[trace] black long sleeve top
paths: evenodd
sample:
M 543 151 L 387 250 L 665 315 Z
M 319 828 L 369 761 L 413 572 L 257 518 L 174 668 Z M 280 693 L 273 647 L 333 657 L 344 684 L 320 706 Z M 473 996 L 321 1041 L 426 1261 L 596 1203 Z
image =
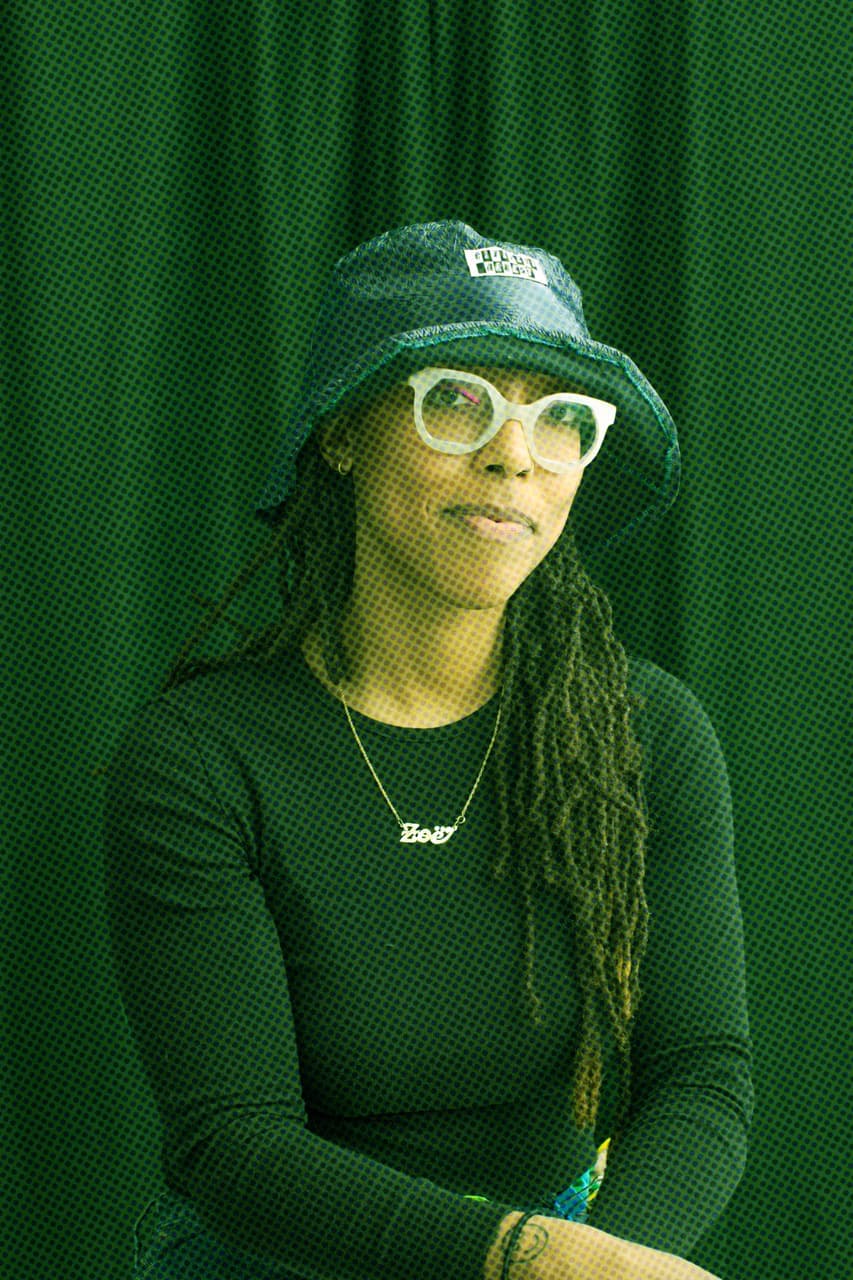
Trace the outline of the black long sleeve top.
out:
M 110 766 L 106 827 L 106 880 L 114 949 L 123 1000 L 163 1122 L 166 1182 L 193 1201 L 206 1224 L 225 1242 L 281 1261 L 284 1274 L 321 1280 L 481 1280 L 486 1254 L 506 1211 L 549 1202 L 591 1164 L 612 1116 L 605 1101 L 597 1134 L 577 1131 L 571 1116 L 571 1079 L 580 1016 L 567 907 L 543 889 L 536 902 L 536 982 L 548 1015 L 540 1027 L 529 1019 L 522 983 L 522 915 L 515 889 L 494 878 L 495 804 L 488 767 L 463 825 L 447 843 L 400 843 L 400 831 L 359 752 L 339 702 L 319 684 L 298 654 L 264 668 L 247 665 L 198 677 L 147 704 L 134 719 Z M 729 790 L 719 746 L 706 715 L 684 686 L 649 663 L 634 661 L 631 678 L 645 705 L 637 715 L 650 825 L 646 878 L 651 927 L 632 1042 L 632 1104 L 589 1220 L 592 1225 L 652 1246 L 684 1254 L 724 1207 L 742 1174 L 752 1102 L 741 921 L 734 870 Z M 494 726 L 495 702 L 458 722 L 433 729 L 399 728 L 352 714 L 371 761 L 404 820 L 427 826 L 451 825 L 477 774 Z

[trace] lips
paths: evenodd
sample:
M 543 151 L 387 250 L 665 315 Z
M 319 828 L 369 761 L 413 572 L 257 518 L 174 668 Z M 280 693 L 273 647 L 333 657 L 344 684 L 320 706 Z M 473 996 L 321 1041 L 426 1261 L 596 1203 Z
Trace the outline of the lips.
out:
M 525 513 L 516 508 L 499 506 L 491 504 L 460 504 L 448 509 L 448 514 L 461 518 L 470 517 L 481 517 L 499 524 L 504 523 L 522 525 L 532 530 L 535 526 L 534 521 Z
M 519 509 L 488 504 L 459 504 L 446 510 L 445 514 L 454 525 L 465 530 L 467 535 L 475 537 L 483 543 L 495 546 L 507 546 L 521 542 L 533 536 L 534 525 L 530 517 Z

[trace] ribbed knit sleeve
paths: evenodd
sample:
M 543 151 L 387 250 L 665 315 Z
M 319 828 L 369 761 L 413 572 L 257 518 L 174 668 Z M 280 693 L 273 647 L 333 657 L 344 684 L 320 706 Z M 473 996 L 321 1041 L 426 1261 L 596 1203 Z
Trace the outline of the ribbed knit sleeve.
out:
M 647 854 L 646 889 L 650 912 L 649 948 L 641 969 L 642 1000 L 632 1041 L 632 1109 L 620 1143 L 611 1149 L 604 1184 L 589 1216 L 591 1225 L 643 1244 L 684 1255 L 720 1213 L 732 1195 L 743 1172 L 753 1099 L 750 1077 L 751 1050 L 747 1013 L 742 925 L 734 867 L 731 804 L 726 770 L 717 738 L 700 704 L 681 683 L 645 663 L 635 666 L 635 685 L 646 701 L 641 727 L 646 755 L 646 785 L 651 831 Z

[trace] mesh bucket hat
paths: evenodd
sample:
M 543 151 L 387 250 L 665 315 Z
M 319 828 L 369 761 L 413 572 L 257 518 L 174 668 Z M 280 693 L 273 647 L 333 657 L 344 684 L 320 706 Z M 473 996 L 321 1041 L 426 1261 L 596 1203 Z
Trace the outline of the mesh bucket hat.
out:
M 583 315 L 581 293 L 558 260 L 540 248 L 489 241 L 461 221 L 414 224 L 379 236 L 354 249 L 335 264 L 312 340 L 309 365 L 298 402 L 257 505 L 257 515 L 274 524 L 296 479 L 296 457 L 321 416 L 344 404 L 369 397 L 420 368 L 435 364 L 452 368 L 486 365 L 552 374 L 617 407 L 617 414 L 600 453 L 588 468 L 572 509 L 571 523 L 582 549 L 598 550 L 614 542 L 670 505 L 679 489 L 680 459 L 675 424 L 659 396 L 631 359 L 620 351 L 591 339 Z

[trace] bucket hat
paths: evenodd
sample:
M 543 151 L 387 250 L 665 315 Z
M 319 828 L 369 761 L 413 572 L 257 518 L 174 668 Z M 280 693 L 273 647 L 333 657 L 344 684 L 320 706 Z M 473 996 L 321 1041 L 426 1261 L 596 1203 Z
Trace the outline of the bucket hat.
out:
M 680 458 L 674 421 L 653 387 L 627 355 L 590 337 L 583 314 L 581 292 L 558 259 L 541 248 L 489 240 L 461 221 L 443 221 L 405 226 L 364 243 L 336 262 L 312 339 L 308 367 L 299 397 L 256 509 L 258 516 L 274 524 L 296 480 L 296 457 L 321 417 L 337 407 L 371 396 L 418 369 L 435 364 L 450 368 L 490 365 L 555 375 L 616 406 L 618 412 L 600 453 L 587 469 L 572 509 L 571 523 L 581 549 L 597 551 L 612 544 L 671 505 L 679 485 Z

